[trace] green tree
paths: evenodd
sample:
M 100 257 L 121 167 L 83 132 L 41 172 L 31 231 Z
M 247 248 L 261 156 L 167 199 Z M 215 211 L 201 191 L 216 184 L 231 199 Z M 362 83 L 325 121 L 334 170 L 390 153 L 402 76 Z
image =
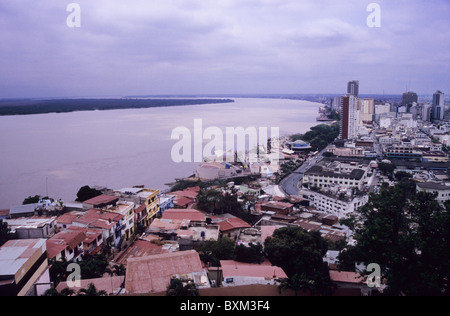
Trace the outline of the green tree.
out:
M 327 251 L 327 243 L 321 236 L 319 232 L 309 232 L 299 227 L 286 227 L 275 230 L 272 236 L 267 238 L 264 244 L 264 248 L 267 256 L 271 263 L 282 268 L 290 279 L 291 284 L 296 284 L 299 278 L 306 281 L 313 286 L 313 293 L 318 294 L 326 294 L 331 285 L 329 275 L 328 266 L 323 262 L 323 258 Z
M 1 219 L 0 220 L 0 246 L 1 246 L 9 240 L 17 238 L 17 237 L 16 233 L 11 233 L 11 231 L 9 227 L 8 228 L 8 224 Z
M 87 289 L 80 289 L 77 294 L 76 296 L 107 296 L 107 292 L 103 290 L 98 291 L 97 289 L 93 283 L 90 283 Z
M 166 291 L 166 296 L 197 296 L 199 295 L 198 290 L 194 282 L 188 282 L 187 284 L 183 284 L 183 282 L 179 279 L 174 278 L 176 279 L 171 279 L 170 283 Z
M 197 251 L 199 252 L 200 258 L 205 264 L 209 264 L 212 266 L 220 266 L 220 260 L 229 260 L 234 259 L 234 249 L 235 243 L 230 239 L 226 237 L 222 237 L 215 241 L 207 241 L 203 243 L 198 247 Z
M 111 276 L 115 275 L 118 276 L 125 276 L 126 274 L 126 269 L 124 265 L 123 264 L 117 265 L 119 264 L 116 264 L 111 267 L 107 267 L 105 270 L 105 272 L 109 274 Z
M 383 292 L 389 295 L 449 295 L 450 261 L 450 203 L 442 207 L 436 200 L 436 195 L 423 192 L 416 192 L 415 182 L 409 179 L 404 179 L 393 187 L 383 186 L 379 193 L 371 195 L 368 203 L 356 211 L 358 212 L 341 222 L 350 227 L 355 233 L 356 245 L 349 247 L 341 254 L 340 259 L 342 266 L 349 267 L 361 262 L 365 264 L 378 263 L 388 288 Z
M 196 200 L 198 209 L 209 213 L 220 214 L 219 205 L 223 198 L 223 193 L 217 190 L 201 190 L 197 196 Z
M 75 293 L 75 291 L 71 289 L 67 288 L 62 289 L 59 293 L 56 289 L 52 288 L 53 289 L 46 290 L 44 294 L 41 296 L 73 296 Z
M 391 179 L 393 179 L 394 172 L 395 168 L 395 165 L 390 163 L 380 162 L 378 165 L 378 167 L 381 173 Z
M 253 263 L 261 263 L 264 259 L 263 247 L 260 243 L 256 244 L 257 245 L 251 243 L 249 246 L 241 245 L 236 246 L 234 252 L 235 260 L 240 262 Z
M 82 187 L 81 187 L 77 193 L 77 197 L 76 201 L 83 202 L 90 199 L 100 195 L 102 194 L 102 192 L 93 188 L 91 188 L 87 185 Z
M 36 196 L 30 196 L 24 199 L 24 201 L 22 203 L 23 205 L 32 204 L 38 203 L 41 198 L 39 195 L 34 195 Z
M 49 262 L 50 269 L 49 267 L 50 280 L 54 283 L 55 287 L 56 286 L 61 282 L 66 280 L 69 273 L 67 270 L 68 263 L 66 259 L 59 260 L 51 259 Z
M 85 256 L 79 263 L 81 271 L 81 278 L 84 279 L 101 278 L 104 274 L 108 272 L 108 268 L 109 264 L 107 258 L 103 254 L 99 254 L 101 255 Z

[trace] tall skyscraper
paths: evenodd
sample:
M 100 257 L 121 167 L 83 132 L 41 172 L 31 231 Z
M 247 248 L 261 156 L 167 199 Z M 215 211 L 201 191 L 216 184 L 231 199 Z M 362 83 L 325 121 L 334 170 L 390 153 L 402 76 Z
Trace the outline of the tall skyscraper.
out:
M 445 107 L 444 106 L 444 93 L 438 90 L 433 95 L 433 97 L 431 109 L 431 121 L 434 121 L 443 120 Z
M 358 97 L 359 95 L 359 81 L 356 80 L 348 82 L 347 87 L 347 94 L 349 94 Z
M 418 95 L 414 92 L 405 92 L 407 93 L 403 93 L 402 98 L 402 105 L 405 106 L 411 105 L 413 102 L 418 103 Z
M 341 118 L 340 137 L 341 139 L 348 140 L 357 138 L 359 118 L 359 111 L 357 111 L 358 98 L 352 95 L 349 95 L 341 97 Z

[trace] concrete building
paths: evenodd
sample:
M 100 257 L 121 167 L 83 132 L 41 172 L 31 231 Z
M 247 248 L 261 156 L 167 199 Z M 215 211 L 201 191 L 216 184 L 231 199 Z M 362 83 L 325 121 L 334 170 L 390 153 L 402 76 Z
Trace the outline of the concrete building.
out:
M 125 287 L 128 294 L 150 294 L 165 293 L 172 279 L 181 279 L 182 282 L 192 282 L 200 289 L 210 287 L 206 269 L 204 269 L 198 253 L 194 250 L 183 251 L 128 259 L 126 272 Z
M 444 203 L 445 201 L 450 200 L 450 186 L 447 186 L 443 184 L 431 182 L 418 182 L 416 186 L 416 187 L 418 191 L 427 192 L 433 194 L 437 194 L 437 198 L 436 198 L 440 203 Z
M 260 264 L 244 263 L 231 260 L 221 260 L 220 263 L 223 277 L 222 286 L 226 287 L 247 285 L 254 284 L 277 285 L 279 280 L 287 277 L 286 273 L 284 272 L 282 268 L 265 263 L 266 264 Z
M 359 96 L 359 81 L 357 80 L 352 80 L 354 81 L 349 81 L 347 85 L 347 94 L 357 97 Z
M 45 218 L 43 217 L 29 217 L 27 218 L 5 219 L 4 222 L 6 222 L 11 230 L 11 232 L 16 232 L 19 239 L 28 239 L 45 238 L 49 238 L 55 234 L 56 228 L 56 217 Z
M 209 180 L 229 178 L 239 175 L 242 171 L 241 169 L 227 162 L 206 162 L 208 163 L 203 163 L 198 166 L 195 172 L 196 177 L 203 180 Z
M 81 261 L 81 256 L 84 255 L 84 241 L 87 237 L 83 231 L 64 231 L 60 232 L 48 240 L 46 245 L 47 249 L 47 253 L 48 259 L 54 259 L 57 261 L 62 261 L 63 259 L 69 261 Z
M 0 249 L 0 296 L 40 296 L 47 290 L 51 288 L 46 249 L 46 239 L 22 239 L 20 240 L 8 240 Z
M 438 90 L 433 94 L 433 98 L 431 108 L 431 117 L 432 121 L 440 121 L 444 119 L 445 106 L 444 103 L 444 93 Z
M 336 186 L 347 188 L 357 188 L 362 190 L 366 180 L 369 166 L 358 162 L 347 162 L 334 161 L 330 162 L 322 162 L 312 167 L 305 172 L 301 183 L 309 187 L 326 188 Z
M 340 219 L 345 218 L 349 214 L 353 213 L 360 207 L 364 205 L 368 202 L 368 195 L 354 196 L 340 196 L 332 193 L 328 194 L 326 191 L 322 192 L 317 192 L 310 190 L 302 189 L 299 194 L 310 201 L 310 206 L 315 208 L 319 211 L 336 216 Z
M 359 111 L 357 110 L 358 102 L 358 98 L 352 95 L 349 95 L 341 97 L 341 121 L 340 134 L 340 138 L 345 140 L 349 139 L 353 139 L 357 138 L 358 129 L 359 123 Z
M 411 105 L 414 103 L 418 103 L 418 97 L 417 93 L 409 91 L 410 92 L 407 92 L 403 93 L 402 98 L 402 105 L 405 106 Z

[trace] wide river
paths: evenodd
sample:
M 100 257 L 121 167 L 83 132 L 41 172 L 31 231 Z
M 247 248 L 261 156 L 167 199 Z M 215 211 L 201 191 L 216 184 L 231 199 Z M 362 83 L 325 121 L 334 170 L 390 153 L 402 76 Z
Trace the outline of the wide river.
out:
M 160 108 L 73 112 L 69 113 L 0 117 L 0 209 L 6 209 L 13 205 L 21 204 L 23 199 L 31 195 L 45 195 L 66 201 L 74 201 L 79 187 L 86 185 L 98 185 L 116 189 L 138 185 L 161 190 L 169 188 L 164 184 L 193 174 L 197 163 L 176 163 L 172 160 L 171 151 L 177 140 L 171 140 L 172 130 L 177 127 L 186 127 L 193 132 L 195 119 L 202 119 L 203 130 L 209 127 L 218 127 L 225 132 L 226 127 L 260 128 L 267 127 L 270 135 L 270 127 L 278 127 L 281 135 L 307 132 L 311 126 L 317 125 L 316 119 L 320 104 L 301 100 L 236 98 L 234 103 L 165 107 Z

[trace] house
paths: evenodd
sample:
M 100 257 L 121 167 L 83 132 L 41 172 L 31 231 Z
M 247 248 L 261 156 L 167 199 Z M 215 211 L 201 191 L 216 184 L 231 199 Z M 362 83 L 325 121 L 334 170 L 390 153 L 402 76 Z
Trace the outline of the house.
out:
M 128 188 L 124 188 L 116 190 L 112 193 L 120 198 L 121 201 L 127 201 L 135 203 L 136 205 L 140 205 L 144 204 L 146 208 L 146 212 L 141 212 L 146 216 L 140 219 L 140 224 L 144 226 L 144 227 L 148 227 L 151 222 L 156 216 L 159 212 L 159 203 L 160 205 L 159 196 L 159 190 L 155 189 L 151 189 L 139 186 L 138 187 Z
M 331 281 L 337 286 L 337 289 L 344 290 L 346 290 L 348 295 L 367 295 L 371 290 L 367 285 L 363 277 L 359 273 L 350 271 L 344 271 L 330 270 L 329 272 Z
M 147 231 L 148 232 L 163 238 L 167 240 L 177 240 L 177 235 L 179 230 L 184 229 L 182 230 L 187 230 L 190 224 L 190 219 L 174 219 L 162 218 L 160 219 L 155 219 L 152 223 Z
M 222 275 L 223 279 L 222 286 L 226 287 L 233 286 L 238 286 L 254 284 L 273 285 L 278 284 L 278 280 L 288 277 L 282 268 L 265 263 L 261 264 L 255 264 L 238 262 L 233 260 L 221 260 L 220 263 L 222 271 Z
M 289 203 L 279 202 L 274 201 L 271 201 L 261 204 L 261 210 L 266 212 L 270 211 L 285 215 L 289 215 L 293 210 L 293 204 Z
M 60 261 L 64 259 L 68 261 L 82 261 L 81 256 L 84 255 L 84 241 L 86 237 L 85 233 L 81 231 L 62 231 L 47 240 L 46 246 L 47 248 L 47 255 L 48 259 L 55 259 L 56 261 Z
M 89 211 L 80 213 L 76 211 L 76 217 L 72 221 L 72 225 L 83 227 L 96 228 L 103 230 L 103 239 L 106 245 L 114 247 L 118 247 L 120 243 L 124 238 L 124 215 L 116 213 L 111 212 L 107 212 L 95 209 L 90 209 Z
M 123 217 L 122 221 L 123 225 L 123 231 L 125 240 L 129 240 L 134 232 L 135 226 L 135 215 L 134 211 L 135 205 L 133 202 L 123 201 L 118 201 L 115 206 L 106 207 L 106 211 L 122 215 Z
M 161 218 L 164 219 L 172 219 L 189 220 L 191 224 L 191 225 L 195 225 L 199 226 L 203 225 L 206 221 L 206 218 L 204 214 L 197 210 L 193 209 L 167 209 L 163 214 Z
M 71 232 L 82 232 L 85 234 L 85 238 L 83 241 L 83 248 L 84 254 L 92 255 L 100 252 L 102 248 L 103 242 L 103 231 L 100 229 L 80 227 L 78 226 L 69 226 L 66 231 Z
M 38 204 L 27 204 L 25 205 L 18 205 L 10 207 L 9 214 L 10 217 L 12 218 L 33 216 L 38 206 Z
M 109 206 L 115 206 L 118 201 L 119 201 L 119 197 L 111 195 L 103 194 L 100 195 L 95 197 L 87 200 L 83 202 L 83 209 L 101 208 Z
M 29 239 L 44 238 L 48 238 L 55 234 L 56 228 L 56 217 L 39 217 L 34 217 L 18 218 L 12 219 L 8 219 L 4 220 L 8 225 L 12 232 L 16 232 L 19 239 Z
M 252 227 L 248 223 L 241 219 L 237 217 L 232 217 L 230 218 L 225 218 L 224 220 L 218 221 L 215 223 L 219 226 L 220 232 L 223 236 L 226 236 L 234 240 L 239 236 L 241 230 L 244 229 Z
M 164 194 L 159 196 L 159 202 L 160 200 L 159 209 L 159 213 L 157 214 L 161 215 L 168 209 L 176 207 L 175 206 L 174 201 L 176 196 Z
M 158 245 L 146 240 L 142 240 L 138 239 L 125 250 L 119 253 L 112 261 L 116 264 L 123 264 L 126 268 L 127 263 L 130 258 L 137 258 L 160 254 L 170 252 L 166 249 L 164 249 L 162 245 Z
M 8 240 L 0 249 L 0 296 L 37 296 L 41 295 L 47 290 L 51 288 L 46 249 L 46 239 L 21 239 L 19 240 Z
M 202 180 L 208 180 L 221 179 L 230 178 L 238 175 L 242 173 L 241 169 L 227 162 L 207 162 L 199 165 L 195 172 L 196 177 Z
M 190 208 L 196 203 L 196 199 L 200 191 L 200 187 L 196 186 L 196 187 L 187 188 L 187 189 L 180 191 L 175 191 L 168 193 L 170 194 L 168 195 L 173 197 L 173 202 L 174 206 L 181 208 Z
M 183 251 L 128 259 L 127 264 L 125 287 L 128 294 L 152 294 L 165 293 L 172 279 L 176 278 L 180 279 L 184 282 L 194 282 L 198 288 L 206 288 L 210 287 L 206 270 L 203 267 L 198 253 L 194 250 Z

